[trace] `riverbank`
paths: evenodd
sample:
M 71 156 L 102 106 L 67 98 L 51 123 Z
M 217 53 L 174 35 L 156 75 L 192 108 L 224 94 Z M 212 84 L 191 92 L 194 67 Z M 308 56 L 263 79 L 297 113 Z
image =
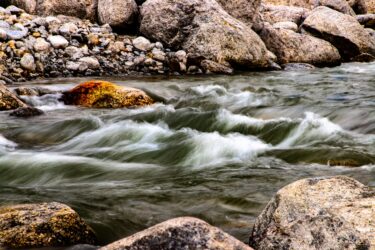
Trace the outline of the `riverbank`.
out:
M 329 2 L 320 5 L 310 9 L 302 7 L 262 4 L 258 1 L 249 6 L 247 18 L 239 14 L 240 4 L 218 2 L 211 0 L 200 2 L 182 2 L 178 5 L 157 0 L 149 0 L 123 13 L 116 13 L 117 8 L 121 8 L 121 3 L 117 3 L 102 11 L 103 20 L 89 19 L 103 23 L 101 25 L 84 19 L 59 15 L 59 12 L 36 12 L 47 17 L 31 15 L 14 6 L 10 6 L 5 9 L 0 7 L 0 71 L 1 79 L 7 83 L 52 77 L 99 76 L 207 74 L 211 73 L 230 74 L 236 71 L 255 71 L 288 69 L 292 68 L 309 69 L 315 67 L 336 66 L 343 62 L 367 62 L 375 59 L 375 41 L 372 22 L 375 18 L 374 14 L 365 14 L 357 15 L 351 7 L 341 9 Z M 45 0 L 54 11 L 61 3 Z M 114 16 L 124 21 L 120 24 L 109 18 L 111 10 Z M 351 29 L 341 29 L 342 25 Z

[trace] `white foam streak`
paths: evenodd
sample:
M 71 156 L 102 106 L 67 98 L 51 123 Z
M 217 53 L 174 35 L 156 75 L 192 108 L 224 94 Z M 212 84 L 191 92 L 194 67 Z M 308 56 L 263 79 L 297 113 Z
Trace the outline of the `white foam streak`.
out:
M 17 144 L 7 139 L 0 134 L 0 150 L 14 150 L 17 145 Z
M 325 140 L 331 137 L 335 136 L 339 133 L 345 131 L 338 125 L 333 123 L 326 118 L 323 118 L 318 115 L 311 112 L 306 112 L 305 117 L 300 123 L 297 128 L 294 129 L 283 142 L 278 145 L 279 148 L 289 147 L 291 146 L 302 145 L 310 143 L 319 140 Z
M 66 109 L 70 106 L 66 106 L 63 102 L 59 101 L 62 95 L 63 94 L 46 94 L 48 95 L 38 96 L 21 96 L 22 99 L 27 103 L 32 106 L 40 109 L 46 111 L 62 109 Z
M 226 130 L 228 130 L 232 129 L 236 126 L 241 125 L 245 125 L 247 126 L 261 128 L 268 124 L 272 123 L 287 122 L 293 122 L 293 120 L 289 118 L 284 118 L 268 119 L 266 120 L 255 118 L 248 116 L 238 114 L 234 114 L 231 112 L 227 110 L 220 110 L 217 116 L 217 122 L 221 124 L 224 124 Z
M 191 134 L 191 138 L 186 142 L 193 148 L 181 165 L 190 166 L 195 166 L 196 168 L 200 168 L 210 166 L 221 165 L 226 162 L 241 162 L 249 160 L 261 152 L 263 152 L 271 146 L 268 145 L 256 138 L 251 136 L 245 136 L 237 133 L 225 135 L 222 135 L 216 132 L 212 133 L 201 133 L 191 130 L 189 131 L 185 131 Z

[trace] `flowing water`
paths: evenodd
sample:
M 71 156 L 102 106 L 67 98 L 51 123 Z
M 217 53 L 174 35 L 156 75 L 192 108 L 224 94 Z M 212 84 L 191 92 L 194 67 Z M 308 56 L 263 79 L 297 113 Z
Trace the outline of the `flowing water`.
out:
M 58 101 L 60 95 L 49 95 L 41 97 L 24 97 L 26 101 L 46 111 L 46 115 L 28 119 L 10 118 L 7 112 L 0 113 L 0 205 L 8 204 L 57 201 L 70 205 L 95 229 L 102 245 L 116 240 L 168 219 L 180 216 L 196 216 L 223 229 L 241 240 L 246 242 L 256 217 L 279 188 L 301 178 L 317 176 L 345 175 L 353 177 L 367 185 L 375 186 L 375 64 L 347 64 L 337 68 L 306 71 L 249 73 L 232 76 L 157 78 L 129 79 L 125 78 L 107 79 L 120 84 L 144 89 L 161 102 L 152 106 L 137 109 L 99 110 L 65 106 Z M 54 89 L 68 89 L 85 79 L 61 79 L 44 82 L 27 83 L 26 86 L 44 86 Z

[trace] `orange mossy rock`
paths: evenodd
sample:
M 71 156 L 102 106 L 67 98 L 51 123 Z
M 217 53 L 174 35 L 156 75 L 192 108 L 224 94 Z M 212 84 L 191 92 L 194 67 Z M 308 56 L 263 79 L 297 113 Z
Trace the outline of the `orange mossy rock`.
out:
M 85 82 L 68 91 L 63 93 L 63 101 L 68 105 L 78 105 L 86 107 L 99 108 L 119 108 L 150 105 L 154 103 L 154 100 L 150 97 L 143 91 L 137 89 L 120 86 L 109 82 L 103 81 L 95 80 L 93 81 Z

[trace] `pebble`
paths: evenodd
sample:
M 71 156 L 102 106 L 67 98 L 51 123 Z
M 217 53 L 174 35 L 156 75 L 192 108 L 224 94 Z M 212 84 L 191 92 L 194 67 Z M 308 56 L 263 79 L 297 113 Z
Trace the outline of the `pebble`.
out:
M 33 47 L 35 51 L 40 52 L 48 50 L 50 47 L 50 43 L 49 43 L 43 38 L 37 38 L 35 42 Z
M 96 58 L 92 57 L 84 57 L 80 59 L 79 58 L 79 62 L 85 64 L 86 64 L 89 69 L 98 69 L 100 67 L 100 63 L 99 62 Z
M 141 51 L 148 51 L 152 49 L 152 45 L 150 41 L 147 39 L 143 37 L 139 37 L 133 40 L 133 46 L 137 49 Z
M 11 14 L 10 10 L 0 9 L 0 60 L 7 63 L 0 64 L 0 75 L 9 81 L 23 81 L 43 77 L 98 76 L 102 75 L 125 74 L 176 74 L 186 71 L 186 53 L 182 51 L 176 54 L 159 42 L 152 43 L 144 37 L 134 37 L 115 34 L 109 25 L 100 26 L 85 20 L 63 16 L 56 17 L 52 16 L 42 17 L 30 15 L 20 10 L 11 10 L 16 14 Z M 177 60 L 178 67 L 171 67 L 170 61 Z
M 35 67 L 36 68 L 34 57 L 31 54 L 27 53 L 21 58 L 21 59 L 20 63 L 22 67 L 23 68 L 29 71 L 35 71 Z
M 59 35 L 54 35 L 56 36 L 50 36 L 49 35 L 48 40 L 52 45 L 55 49 L 57 49 L 66 48 L 69 44 L 69 43 L 63 36 Z

